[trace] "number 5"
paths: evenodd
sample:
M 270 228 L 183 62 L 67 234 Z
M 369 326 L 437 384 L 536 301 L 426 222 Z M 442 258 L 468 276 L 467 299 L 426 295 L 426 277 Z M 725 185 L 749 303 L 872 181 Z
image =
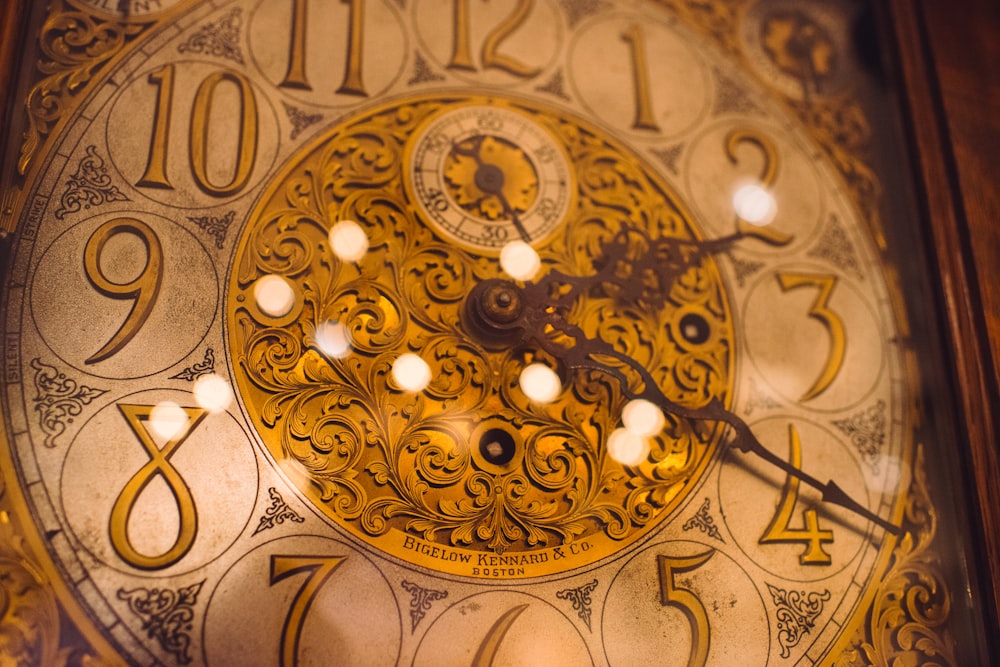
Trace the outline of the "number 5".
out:
M 694 593 L 687 589 L 677 586 L 674 579 L 676 573 L 690 572 L 699 568 L 715 554 L 714 548 L 689 557 L 673 557 L 662 555 L 657 556 L 661 601 L 662 605 L 676 608 L 683 612 L 689 622 L 691 629 L 691 650 L 687 667 L 702 667 L 706 664 L 710 642 L 709 624 L 705 607 Z

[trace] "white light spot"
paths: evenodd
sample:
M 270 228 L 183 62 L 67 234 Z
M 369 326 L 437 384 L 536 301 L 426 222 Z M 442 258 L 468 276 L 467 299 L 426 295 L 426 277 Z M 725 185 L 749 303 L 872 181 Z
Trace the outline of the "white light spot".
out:
M 287 280 L 279 275 L 270 274 L 262 277 L 255 282 L 253 293 L 259 309 L 265 314 L 274 317 L 282 317 L 290 312 L 295 302 L 295 296 L 293 288 Z
M 644 437 L 631 432 L 623 428 L 619 428 L 612 432 L 607 442 L 607 449 L 610 457 L 623 465 L 634 466 L 641 464 L 648 456 L 650 449 L 648 440 Z
M 347 329 L 341 322 L 328 321 L 321 324 L 317 329 L 316 335 L 317 343 L 321 350 L 330 357 L 339 358 L 346 356 L 350 348 L 350 342 Z
M 174 402 L 164 401 L 155 405 L 151 411 L 148 422 L 150 432 L 161 439 L 169 440 L 181 433 L 189 422 L 189 417 L 185 410 Z
M 733 207 L 739 217 L 750 224 L 763 226 L 770 223 L 776 215 L 777 207 L 773 195 L 759 184 L 748 184 L 737 189 L 733 197 Z
M 529 245 L 522 241 L 513 241 L 508 243 L 501 249 L 500 262 L 502 269 L 515 280 L 528 281 L 534 277 L 542 266 L 538 253 Z
M 416 354 L 405 353 L 396 359 L 392 367 L 392 375 L 394 380 L 402 389 L 412 392 L 418 392 L 424 389 L 429 383 L 431 379 L 431 371 L 429 365 Z
M 535 363 L 523 368 L 519 378 L 519 383 L 523 392 L 533 401 L 540 403 L 548 403 L 554 400 L 562 390 L 561 382 L 557 374 L 545 364 Z
M 665 419 L 661 409 L 649 401 L 642 399 L 636 399 L 627 403 L 622 412 L 622 420 L 625 427 L 630 433 L 643 437 L 650 437 L 660 433 L 665 423 Z
M 233 397 L 232 390 L 228 382 L 220 376 L 214 373 L 199 377 L 194 384 L 193 391 L 195 399 L 199 406 L 213 414 L 225 411 L 231 403 Z
M 335 255 L 344 262 L 356 262 L 362 259 L 368 250 L 369 242 L 366 234 L 359 224 L 351 220 L 344 220 L 337 223 L 330 229 L 329 236 L 330 245 Z

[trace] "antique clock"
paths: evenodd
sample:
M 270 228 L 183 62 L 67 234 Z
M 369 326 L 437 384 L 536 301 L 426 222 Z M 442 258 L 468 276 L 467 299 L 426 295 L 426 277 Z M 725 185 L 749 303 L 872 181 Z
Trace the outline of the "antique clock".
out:
M 550 0 L 54 0 L 9 7 L 7 37 L 23 34 L 23 56 L 11 47 L 7 142 L 0 183 L 7 240 L 3 286 L 3 445 L 0 456 L 0 652 L 5 664 L 574 665 L 988 664 L 989 614 L 979 593 L 986 575 L 970 561 L 969 505 L 939 369 L 930 279 L 916 268 L 924 261 L 894 103 L 879 86 L 879 54 L 856 47 L 873 18 L 866 3 Z

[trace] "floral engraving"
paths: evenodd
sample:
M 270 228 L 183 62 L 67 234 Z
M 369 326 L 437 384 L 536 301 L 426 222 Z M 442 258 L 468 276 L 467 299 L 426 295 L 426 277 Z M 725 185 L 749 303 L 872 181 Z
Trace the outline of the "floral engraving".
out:
M 416 51 L 414 55 L 414 61 L 413 76 L 407 81 L 408 85 L 437 81 L 442 81 L 446 78 L 434 71 L 420 52 Z
M 549 93 L 564 100 L 571 100 L 565 91 L 564 79 L 562 71 L 557 71 L 547 83 L 536 87 L 536 91 Z
M 928 490 L 922 444 L 917 450 L 903 521 L 906 531 L 894 546 L 890 563 L 885 575 L 876 586 L 875 598 L 856 629 L 849 649 L 845 650 L 835 663 L 836 667 L 852 667 L 875 664 L 927 664 L 956 666 L 954 638 L 947 628 L 951 609 L 951 596 L 938 555 L 933 547 L 936 535 L 937 515 Z
M 290 137 L 294 141 L 305 129 L 323 119 L 323 115 L 318 113 L 310 114 L 302 110 L 283 101 L 283 105 L 287 115 L 293 127 Z
M 126 601 L 130 611 L 142 620 L 142 629 L 148 637 L 156 639 L 164 650 L 172 654 L 180 664 L 188 664 L 192 661 L 189 652 L 191 640 L 190 633 L 194 626 L 194 606 L 204 581 L 177 590 L 138 588 L 128 591 L 121 587 L 117 592 L 118 599 Z
M 589 16 L 605 10 L 609 8 L 610 4 L 604 0 L 559 0 L 559 3 L 565 12 L 570 28 L 574 27 L 579 21 Z
M 184 42 L 177 47 L 178 52 L 202 54 L 229 59 L 242 65 L 244 61 L 239 45 L 242 22 L 242 9 L 235 8 L 218 20 L 207 24 L 201 27 Z
M 206 350 L 203 360 L 192 365 L 184 369 L 178 373 L 170 377 L 170 379 L 176 379 L 188 381 L 193 381 L 205 375 L 214 373 L 215 367 L 215 360 L 213 348 L 209 347 Z
M 190 216 L 187 218 L 214 239 L 215 247 L 221 250 L 228 232 L 228 229 L 235 218 L 236 212 L 232 210 L 221 216 L 214 216 L 210 215 L 202 216 Z
M 843 225 L 835 215 L 831 215 L 828 223 L 815 247 L 809 251 L 808 256 L 827 261 L 851 273 L 858 278 L 862 277 L 861 268 L 853 246 Z
M 296 523 L 303 523 L 305 519 L 289 506 L 275 487 L 269 487 L 268 491 L 271 501 L 264 514 L 259 520 L 258 525 L 252 534 L 256 535 L 261 532 L 283 523 L 287 520 Z
M 96 146 L 89 145 L 75 172 L 67 181 L 67 188 L 60 199 L 60 206 L 55 212 L 55 218 L 62 219 L 68 214 L 76 212 L 113 201 L 126 201 L 130 200 L 112 183 L 103 159 L 98 155 Z
M 835 420 L 831 422 L 850 438 L 865 462 L 871 466 L 873 471 L 878 474 L 881 455 L 881 449 L 885 441 L 886 433 L 886 402 L 879 399 L 876 404 L 865 410 L 846 418 Z
M 744 408 L 744 414 L 749 417 L 755 410 L 766 410 L 781 407 L 781 403 L 766 392 L 752 377 L 749 383 L 749 397 Z
M 579 618 L 583 620 L 589 630 L 592 631 L 591 624 L 591 604 L 592 606 L 591 594 L 598 585 L 598 580 L 596 578 L 591 582 L 578 587 L 561 590 L 556 593 L 557 598 L 570 601 Z
M 59 664 L 61 655 L 65 659 L 60 646 L 60 613 L 55 592 L 51 584 L 42 573 L 42 567 L 31 554 L 24 537 L 14 526 L 6 511 L 0 511 L 0 664 L 18 666 Z M 0 498 L 3 497 L 3 476 L 0 470 Z
M 677 163 L 684 150 L 685 146 L 683 143 L 679 143 L 663 149 L 650 149 L 650 152 L 655 156 L 675 175 L 679 174 L 679 169 Z
M 79 384 L 52 366 L 43 363 L 37 358 L 33 358 L 29 365 L 35 370 L 34 381 L 36 395 L 33 401 L 35 409 L 39 414 L 41 430 L 45 433 L 44 446 L 51 448 L 56 446 L 56 438 L 66 430 L 67 424 L 73 423 L 73 418 L 81 413 L 84 406 L 88 405 L 96 398 L 104 394 L 107 390 L 93 388 Z
M 58 5 L 59 10 L 51 13 L 43 24 L 39 37 L 39 43 L 43 56 L 37 62 L 36 68 L 45 77 L 31 89 L 25 103 L 29 124 L 18 161 L 18 172 L 23 175 L 42 142 L 63 116 L 73 110 L 93 77 L 132 40 L 149 28 L 150 24 L 133 23 L 125 24 L 98 19 L 80 11 L 65 11 Z
M 228 315 L 236 381 L 257 429 L 275 457 L 304 467 L 314 484 L 308 493 L 317 506 L 360 538 L 389 549 L 389 531 L 400 531 L 452 549 L 517 555 L 582 539 L 592 540 L 592 555 L 620 550 L 621 541 L 649 530 L 679 499 L 676 491 L 701 471 L 721 432 L 714 424 L 669 416 L 645 463 L 625 467 L 608 457 L 603 443 L 617 425 L 625 400 L 620 379 L 602 371 L 576 371 L 567 391 L 547 407 L 530 403 L 515 382 L 524 362 L 522 349 L 486 350 L 464 330 L 459 313 L 472 284 L 501 275 L 498 264 L 461 247 L 413 217 L 415 205 L 401 175 L 408 137 L 445 103 L 432 97 L 383 106 L 333 128 L 252 214 L 238 249 Z M 728 402 L 731 390 L 728 306 L 713 258 L 704 256 L 685 268 L 661 295 L 663 308 L 624 304 L 611 293 L 585 295 L 572 318 L 586 336 L 604 340 L 642 363 L 670 399 L 685 405 L 703 405 L 713 398 Z M 642 227 L 655 239 L 693 239 L 692 225 L 646 163 L 625 153 L 599 131 L 525 104 L 518 110 L 559 138 L 576 170 L 577 209 L 542 251 L 547 268 L 573 274 L 590 271 L 595 254 L 623 227 Z M 278 327 L 243 306 L 257 277 L 269 273 L 288 277 L 302 296 L 302 309 L 294 323 Z M 353 219 L 365 229 L 371 249 L 360 262 L 339 262 L 328 249 L 328 231 L 338 219 Z M 417 352 L 433 368 L 431 385 L 417 396 L 400 390 L 388 370 L 402 351 Z M 473 441 L 488 422 L 512 434 L 514 464 L 500 468 L 483 462 Z M 328 321 L 347 327 L 352 352 L 344 358 L 327 355 L 317 340 Z M 678 330 L 681 315 L 690 314 L 705 325 L 706 341 L 690 341 Z M 669 457 L 670 467 L 656 465 Z
M 742 288 L 748 279 L 764 267 L 765 263 L 740 258 L 730 251 L 726 256 L 733 266 L 737 283 Z
M 715 69 L 715 77 L 717 85 L 717 95 L 714 102 L 712 114 L 719 115 L 729 113 L 741 113 L 745 114 L 760 113 L 760 110 L 744 89 L 731 79 Z
M 702 532 L 719 541 L 726 543 L 714 521 L 713 517 L 710 513 L 710 499 L 706 497 L 696 514 L 683 524 L 683 530 L 688 531 L 696 528 Z
M 831 598 L 831 594 L 827 589 L 822 592 L 810 592 L 781 589 L 768 583 L 767 587 L 776 606 L 778 641 L 781 648 L 781 657 L 788 658 L 792 648 L 798 645 L 804 635 L 815 627 L 816 620 L 823 610 L 824 603 Z
M 447 598 L 448 594 L 446 591 L 424 588 L 416 584 L 403 580 L 402 587 L 411 594 L 410 608 L 411 624 L 411 631 L 415 631 L 417 626 L 431 608 L 433 602 Z

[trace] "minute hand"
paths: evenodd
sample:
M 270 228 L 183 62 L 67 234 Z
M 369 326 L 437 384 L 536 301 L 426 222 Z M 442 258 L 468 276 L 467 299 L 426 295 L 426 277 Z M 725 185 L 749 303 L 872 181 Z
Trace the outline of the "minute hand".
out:
M 823 483 L 766 449 L 743 419 L 726 409 L 716 397 L 700 408 L 684 406 L 666 397 L 646 368 L 605 341 L 588 337 L 579 327 L 567 321 L 564 315 L 575 300 L 588 290 L 598 286 L 614 286 L 623 300 L 656 302 L 655 293 L 665 294 L 667 287 L 697 261 L 709 254 L 724 250 L 744 236 L 740 233 L 708 241 L 687 241 L 675 239 L 654 240 L 640 230 L 625 229 L 605 245 L 603 258 L 594 274 L 587 276 L 570 276 L 556 270 L 522 288 L 524 304 L 523 334 L 565 365 L 567 369 L 591 369 L 608 374 L 618 379 L 627 398 L 648 400 L 665 412 L 687 419 L 723 422 L 733 428 L 735 435 L 732 445 L 744 453 L 752 452 L 769 463 L 821 492 L 823 501 L 833 503 L 869 520 L 894 535 L 902 534 L 901 528 L 876 515 L 851 497 L 833 480 Z M 633 391 L 621 369 L 599 362 L 598 357 L 613 358 L 630 368 L 641 378 L 643 387 L 640 392 Z M 574 341 L 570 346 L 560 345 L 544 333 L 547 326 Z M 650 289 L 636 277 L 644 273 L 655 273 L 658 279 L 658 289 Z M 639 237 L 647 250 L 637 254 L 631 253 L 630 234 Z
M 541 319 L 554 329 L 574 340 L 572 347 L 562 347 L 541 333 L 529 336 L 547 352 L 562 361 L 568 369 L 589 369 L 603 372 L 618 379 L 627 399 L 644 399 L 656 405 L 665 412 L 687 419 L 723 422 L 732 427 L 736 435 L 730 445 L 745 453 L 751 452 L 788 474 L 821 492 L 823 501 L 838 505 L 874 523 L 895 536 L 903 533 L 900 527 L 880 517 L 853 499 L 833 480 L 823 483 L 766 449 L 753 433 L 747 423 L 723 406 L 717 398 L 713 398 L 704 407 L 694 408 L 682 405 L 665 396 L 646 368 L 601 339 L 588 338 L 580 328 L 564 320 L 558 313 L 548 312 Z M 597 361 L 596 357 L 613 358 L 625 364 L 639 375 L 643 384 L 642 390 L 637 392 L 629 388 L 627 379 L 620 369 Z M 542 332 L 541 327 L 533 331 Z

